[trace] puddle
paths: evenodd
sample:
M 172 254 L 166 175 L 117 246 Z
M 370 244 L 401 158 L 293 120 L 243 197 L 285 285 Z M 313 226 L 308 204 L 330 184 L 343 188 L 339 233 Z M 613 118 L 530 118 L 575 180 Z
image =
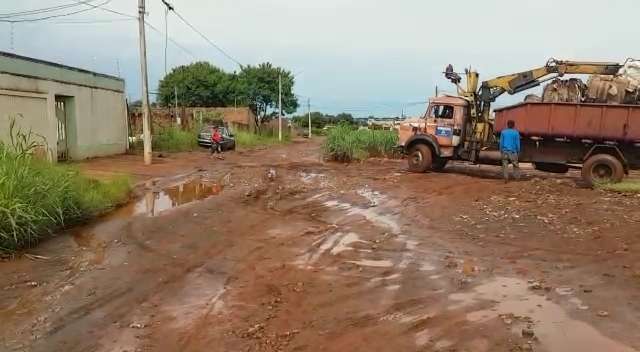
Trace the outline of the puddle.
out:
M 433 271 L 437 268 L 435 266 L 430 263 L 424 262 L 426 263 L 422 263 L 419 269 L 421 271 Z
M 374 191 L 366 187 L 360 189 L 356 191 L 357 194 L 366 199 L 369 201 L 369 206 L 374 207 L 380 204 L 385 198 L 380 192 Z
M 350 250 L 354 250 L 350 246 L 351 244 L 359 242 L 366 242 L 361 240 L 360 240 L 358 235 L 354 233 L 347 233 L 347 234 L 343 236 L 331 250 L 331 255 L 335 255 L 344 251 Z
M 401 277 L 401 274 L 397 273 L 384 277 L 376 277 L 371 279 L 370 281 L 372 282 L 376 282 L 386 280 L 393 280 Z
M 143 198 L 137 201 L 134 205 L 134 215 L 146 214 L 148 216 L 157 216 L 162 212 L 183 205 L 208 198 L 219 194 L 223 188 L 221 185 L 213 183 L 206 183 L 199 179 L 189 181 L 165 188 L 159 191 L 148 191 Z
M 325 176 L 324 174 L 309 172 L 301 172 L 299 173 L 301 180 L 305 183 L 311 183 L 316 179 L 320 178 L 324 178 Z
M 224 302 L 221 298 L 225 291 L 224 283 L 224 278 L 219 275 L 212 274 L 206 268 L 201 267 L 188 274 L 185 278 L 184 285 L 181 291 L 176 294 L 171 301 L 167 302 L 163 305 L 163 311 L 173 317 L 172 325 L 177 328 L 185 328 L 205 315 L 212 314 L 220 314 L 224 309 Z
M 415 342 L 418 347 L 425 345 L 430 342 L 431 337 L 430 333 L 428 329 L 425 329 L 415 334 Z
M 545 296 L 535 294 L 527 288 L 527 282 L 522 280 L 502 277 L 493 280 L 485 284 L 475 287 L 472 292 L 451 294 L 448 299 L 457 302 L 448 309 L 457 309 L 483 302 L 493 302 L 493 307 L 486 310 L 475 311 L 467 314 L 467 320 L 473 322 L 483 322 L 497 318 L 501 314 L 511 314 L 530 317 L 534 324 L 533 328 L 540 343 L 550 351 L 566 351 L 599 352 L 603 351 L 630 352 L 635 350 L 603 335 L 591 325 L 578 320 L 572 319 L 560 305 L 547 300 Z M 514 327 L 514 334 L 520 334 L 518 328 Z
M 392 267 L 393 263 L 389 260 L 361 260 L 357 261 L 347 261 L 347 263 L 350 263 L 355 264 L 360 266 L 375 267 Z
M 336 208 L 340 210 L 346 210 L 348 215 L 358 215 L 362 216 L 370 222 L 378 226 L 389 229 L 394 234 L 400 234 L 400 225 L 396 221 L 395 217 L 390 215 L 383 214 L 375 209 L 377 208 L 366 208 L 366 209 L 355 207 L 353 205 L 334 200 L 330 200 L 323 203 L 326 206 L 332 208 Z

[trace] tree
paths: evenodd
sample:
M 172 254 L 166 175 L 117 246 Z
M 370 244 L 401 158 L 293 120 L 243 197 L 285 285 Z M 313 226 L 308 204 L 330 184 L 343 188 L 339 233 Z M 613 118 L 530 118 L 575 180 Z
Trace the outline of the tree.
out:
M 322 128 L 328 125 L 336 125 L 340 123 L 346 123 L 351 125 L 358 124 L 358 121 L 354 118 L 352 114 L 346 113 L 342 113 L 335 115 L 324 114 L 320 112 L 311 112 L 311 124 L 313 128 Z M 296 124 L 301 127 L 308 127 L 308 115 L 304 115 L 294 116 L 293 119 Z
M 196 107 L 222 107 L 232 105 L 236 94 L 235 74 L 230 74 L 217 67 L 214 66 L 207 62 L 196 62 L 191 64 L 176 67 L 159 82 L 159 89 L 158 102 L 164 106 L 170 106 L 174 104 L 175 94 L 175 89 L 177 88 L 179 106 Z
M 291 72 L 279 67 L 275 67 L 270 63 L 266 62 L 255 66 L 244 66 L 237 76 L 237 94 L 242 102 L 250 107 L 257 117 L 256 126 L 269 119 L 269 109 L 272 113 L 278 106 L 278 102 L 279 84 L 278 79 L 281 75 L 282 85 L 282 99 L 283 111 L 288 114 L 296 111 L 298 107 L 298 100 L 293 92 L 294 78 Z

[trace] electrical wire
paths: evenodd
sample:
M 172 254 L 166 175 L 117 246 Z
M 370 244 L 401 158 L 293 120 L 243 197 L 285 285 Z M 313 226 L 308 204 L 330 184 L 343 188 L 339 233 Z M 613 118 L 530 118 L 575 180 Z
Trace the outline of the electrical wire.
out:
M 54 18 L 63 17 L 72 15 L 89 11 L 93 10 L 95 8 L 90 8 L 86 9 L 87 8 L 84 9 L 67 13 L 52 15 L 47 16 L 38 18 L 30 19 L 8 20 L 0 19 L 0 22 L 13 23 L 36 22 L 42 21 Z M 111 2 L 111 0 L 105 0 L 104 2 L 99 5 L 101 6 L 107 4 Z M 88 5 L 90 4 L 83 3 L 82 4 Z
M 114 10 L 107 8 L 103 7 L 104 4 L 102 4 L 96 5 L 85 2 L 78 2 L 79 4 L 81 3 L 84 5 L 89 6 L 94 9 L 100 9 L 100 10 L 130 18 L 136 19 L 138 18 L 137 16 L 128 14 Z
M 171 11 L 184 23 L 192 29 L 192 30 L 198 34 L 206 41 L 217 50 L 221 53 L 228 59 L 236 64 L 242 69 L 243 65 L 219 46 L 212 41 L 205 35 L 189 22 L 179 13 L 174 9 L 176 8 L 171 8 Z
M 67 20 L 55 21 L 49 23 L 56 24 L 94 24 L 113 23 L 117 22 L 134 21 L 134 19 L 126 18 L 120 18 L 116 19 L 109 19 L 87 20 Z
M 0 14 L 0 18 L 7 18 L 24 16 L 28 16 L 32 15 L 45 13 L 49 12 L 53 12 L 69 8 L 79 6 L 84 4 L 82 3 L 87 3 L 97 1 L 95 0 L 85 0 L 87 1 L 76 2 L 68 4 L 63 5 L 59 5 L 50 7 L 23 11 L 10 13 Z
M 197 59 L 197 56 L 176 41 L 175 40 L 158 29 L 148 22 L 146 20 L 145 23 L 149 28 L 168 39 L 169 43 L 170 42 L 183 51 L 189 55 L 194 59 Z

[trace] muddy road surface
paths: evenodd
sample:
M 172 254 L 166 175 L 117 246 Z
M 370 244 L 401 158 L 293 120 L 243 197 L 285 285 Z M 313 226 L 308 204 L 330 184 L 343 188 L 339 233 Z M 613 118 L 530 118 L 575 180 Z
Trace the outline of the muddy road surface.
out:
M 524 181 L 502 184 L 498 168 L 451 165 L 443 173 L 409 174 L 403 161 L 375 160 L 347 165 L 321 162 L 319 141 L 299 141 L 287 146 L 226 154 L 225 161 L 210 159 L 206 153 L 174 154 L 145 169 L 137 157 L 127 156 L 93 160 L 81 166 L 92 174 L 129 173 L 141 182 L 133 202 L 91 223 L 64 231 L 17 259 L 0 263 L 0 344 L 4 351 L 407 351 L 542 351 L 627 352 L 640 350 L 640 197 L 582 189 L 576 185 L 577 175 L 557 177 L 530 172 Z

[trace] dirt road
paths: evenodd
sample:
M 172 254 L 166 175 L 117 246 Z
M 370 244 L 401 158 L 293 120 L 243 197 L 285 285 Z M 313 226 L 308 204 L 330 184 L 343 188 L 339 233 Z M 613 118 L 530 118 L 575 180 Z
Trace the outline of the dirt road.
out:
M 209 159 L 206 153 L 178 154 L 162 159 L 147 169 L 133 156 L 92 160 L 81 167 L 96 175 L 117 172 L 132 174 L 147 185 L 138 188 L 136 201 L 92 223 L 66 231 L 28 252 L 34 256 L 0 263 L 0 291 L 1 349 L 9 351 L 532 351 L 640 351 L 640 240 L 640 198 L 577 188 L 575 175 L 553 177 L 531 173 L 525 181 L 504 185 L 498 178 L 498 168 L 451 165 L 445 173 L 409 174 L 401 161 L 372 160 L 365 163 L 347 165 L 321 162 L 318 140 L 261 150 L 232 153 L 223 161 Z

